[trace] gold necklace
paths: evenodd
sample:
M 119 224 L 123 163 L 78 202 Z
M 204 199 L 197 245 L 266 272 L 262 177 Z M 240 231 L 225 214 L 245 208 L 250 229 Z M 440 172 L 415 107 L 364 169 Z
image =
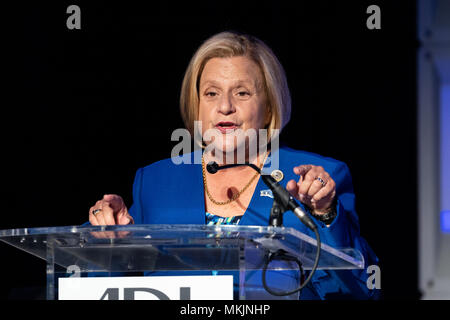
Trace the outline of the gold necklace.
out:
M 226 205 L 238 199 L 241 194 L 247 189 L 259 174 L 257 171 L 255 174 L 245 186 L 239 191 L 235 194 L 234 194 L 232 198 L 226 201 L 220 202 L 222 201 L 217 201 L 213 198 L 208 189 L 206 177 L 206 172 L 205 167 L 204 158 L 202 155 L 202 168 L 203 180 L 206 193 L 210 201 L 216 205 Z M 266 152 L 264 159 L 264 160 L 259 167 L 260 171 L 262 168 L 266 160 L 268 153 Z

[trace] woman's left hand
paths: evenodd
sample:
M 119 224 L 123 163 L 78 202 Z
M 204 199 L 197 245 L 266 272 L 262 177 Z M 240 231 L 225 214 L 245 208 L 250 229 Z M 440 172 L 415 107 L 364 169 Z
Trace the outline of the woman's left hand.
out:
M 324 214 L 328 212 L 333 203 L 336 193 L 336 184 L 329 174 L 321 166 L 309 165 L 302 165 L 292 168 L 295 174 L 300 175 L 298 182 L 291 180 L 287 183 L 286 188 L 292 196 L 314 210 L 314 214 Z

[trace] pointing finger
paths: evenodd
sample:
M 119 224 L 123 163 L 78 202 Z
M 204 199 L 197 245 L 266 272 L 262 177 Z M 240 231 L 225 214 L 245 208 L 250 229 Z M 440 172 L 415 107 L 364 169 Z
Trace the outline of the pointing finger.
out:
M 294 172 L 295 174 L 303 176 L 305 174 L 314 167 L 311 165 L 299 165 L 301 166 L 294 167 Z

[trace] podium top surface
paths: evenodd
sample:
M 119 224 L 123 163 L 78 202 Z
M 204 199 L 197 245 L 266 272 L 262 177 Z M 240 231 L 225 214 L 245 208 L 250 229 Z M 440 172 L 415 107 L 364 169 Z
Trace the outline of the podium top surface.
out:
M 292 254 L 304 257 L 313 256 L 317 246 L 315 239 L 292 228 L 261 226 L 215 225 L 122 225 L 118 226 L 72 226 L 29 228 L 0 230 L 0 240 L 43 259 L 47 261 L 49 248 L 63 251 L 79 257 L 89 251 L 91 256 L 94 249 L 99 255 L 106 250 L 120 252 L 122 258 L 124 253 L 131 256 L 141 254 L 144 249 L 162 249 L 191 250 L 217 250 L 238 248 L 244 243 L 250 243 L 259 250 L 275 250 L 282 249 Z M 360 269 L 364 267 L 364 259 L 359 251 L 351 248 L 334 248 L 323 243 L 321 243 L 321 259 L 318 268 L 333 269 Z M 304 267 L 308 268 L 308 261 Z

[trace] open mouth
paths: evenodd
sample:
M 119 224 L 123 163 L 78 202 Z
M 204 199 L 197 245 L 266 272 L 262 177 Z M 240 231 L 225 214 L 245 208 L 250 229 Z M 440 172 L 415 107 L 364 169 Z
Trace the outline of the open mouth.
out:
M 217 123 L 215 127 L 221 132 L 224 133 L 228 133 L 232 132 L 238 128 L 239 126 L 233 122 L 224 121 L 220 121 L 222 122 Z

